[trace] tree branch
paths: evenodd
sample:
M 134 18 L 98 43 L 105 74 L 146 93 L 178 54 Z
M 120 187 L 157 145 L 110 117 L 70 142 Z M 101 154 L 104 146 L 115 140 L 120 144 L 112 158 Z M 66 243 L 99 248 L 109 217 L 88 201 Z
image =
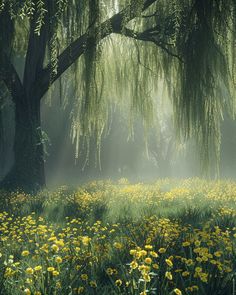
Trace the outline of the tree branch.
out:
M 148 15 L 142 15 L 142 18 L 148 18 L 157 17 L 158 16 L 157 11 L 155 13 Z
M 34 92 L 37 96 L 37 99 L 41 99 L 47 91 L 52 83 L 56 81 L 81 55 L 85 52 L 89 34 L 85 33 L 69 45 L 58 57 L 58 66 L 57 73 L 50 81 L 50 72 L 51 66 L 49 63 L 46 68 L 41 71 L 36 80 L 37 82 L 34 86 Z M 121 11 L 102 23 L 99 27 L 95 29 L 95 34 L 100 33 L 100 37 L 99 41 L 103 39 L 112 33 L 116 33 L 121 31 L 123 26 L 136 17 L 138 13 L 135 8 L 137 3 L 136 0 L 133 0 L 133 2 Z M 146 9 L 159 0 L 145 0 L 142 11 L 146 10 Z
M 155 28 L 149 29 L 143 32 L 136 32 L 130 29 L 126 28 L 125 28 L 121 31 L 115 33 L 121 34 L 128 37 L 132 38 L 136 40 L 151 42 L 155 44 L 155 45 L 159 47 L 167 53 L 172 56 L 178 59 L 179 59 L 180 62 L 183 62 L 182 58 L 180 56 L 173 52 L 166 46 L 170 45 L 165 43 L 161 40 L 155 32 L 156 32 Z
M 17 72 L 15 68 L 11 62 L 9 57 L 8 56 L 8 55 L 3 52 L 1 52 L 1 60 L 0 65 L 1 63 L 0 76 L 0 80 L 2 80 L 5 84 L 12 96 L 13 101 L 16 102 L 17 99 L 22 95 L 24 91 L 23 86 Z

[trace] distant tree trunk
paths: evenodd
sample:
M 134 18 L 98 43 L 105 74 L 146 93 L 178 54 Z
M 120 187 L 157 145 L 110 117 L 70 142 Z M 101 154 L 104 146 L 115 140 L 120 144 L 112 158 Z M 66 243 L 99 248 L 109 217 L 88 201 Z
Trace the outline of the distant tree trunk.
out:
M 13 167 L 3 181 L 2 186 L 7 189 L 22 189 L 25 191 L 30 192 L 41 189 L 45 186 L 44 156 L 44 151 L 43 147 L 40 117 L 40 101 L 31 99 L 19 99 L 15 104 L 15 127 L 14 150 L 15 159 Z

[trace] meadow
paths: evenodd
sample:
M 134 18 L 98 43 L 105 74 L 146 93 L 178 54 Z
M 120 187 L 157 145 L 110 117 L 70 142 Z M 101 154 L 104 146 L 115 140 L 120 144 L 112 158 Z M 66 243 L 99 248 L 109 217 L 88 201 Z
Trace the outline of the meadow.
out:
M 229 181 L 209 181 L 197 179 L 177 180 L 165 179 L 149 184 L 131 184 L 125 179 L 121 179 L 116 183 L 108 180 L 87 183 L 75 189 L 62 186 L 55 191 L 44 190 L 34 196 L 19 192 L 11 193 L 1 192 L 2 211 L 0 213 L 0 294 L 9 295 L 27 294 L 44 295 L 94 294 L 109 295 L 117 294 L 144 295 L 154 294 L 159 295 L 175 294 L 236 295 L 236 183 Z

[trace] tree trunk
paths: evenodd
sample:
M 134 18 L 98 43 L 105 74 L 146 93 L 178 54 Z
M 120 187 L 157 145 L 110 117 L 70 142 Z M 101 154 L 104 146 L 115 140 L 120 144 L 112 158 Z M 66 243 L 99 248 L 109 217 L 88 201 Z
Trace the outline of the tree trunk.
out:
M 18 99 L 15 104 L 15 127 L 14 150 L 14 164 L 10 171 L 3 181 L 1 186 L 6 189 L 14 190 L 17 189 L 23 190 L 27 192 L 37 191 L 45 186 L 44 157 L 44 150 L 42 141 L 42 137 L 40 117 L 40 101 L 29 99 Z

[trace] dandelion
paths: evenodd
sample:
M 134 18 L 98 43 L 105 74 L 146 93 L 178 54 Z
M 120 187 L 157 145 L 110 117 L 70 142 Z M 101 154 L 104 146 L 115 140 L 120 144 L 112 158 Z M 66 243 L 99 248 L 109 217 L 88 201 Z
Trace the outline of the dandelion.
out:
M 145 250 L 141 250 L 140 252 L 139 250 L 139 254 L 142 258 L 143 257 L 147 255 L 147 251 Z
M 29 267 L 26 269 L 26 273 L 29 275 L 33 275 L 34 271 L 33 268 Z
M 123 245 L 120 243 L 116 242 L 113 244 L 115 248 L 119 250 L 122 249 Z
M 151 278 L 149 274 L 145 273 L 144 272 L 143 277 L 144 281 L 146 282 L 150 282 L 151 280 Z
M 58 252 L 59 251 L 59 247 L 55 244 L 54 243 L 51 247 L 53 251 Z
M 83 281 L 87 281 L 88 279 L 88 275 L 86 274 L 81 274 L 81 276 L 80 276 Z
M 130 266 L 132 269 L 136 269 L 138 267 L 138 263 L 136 261 L 132 261 L 130 264 Z
M 150 251 L 150 255 L 155 258 L 159 257 L 158 256 L 158 254 L 154 251 Z
M 80 265 L 76 265 L 76 270 L 79 271 L 80 270 L 82 266 Z
M 155 263 L 151 266 L 155 269 L 159 269 L 159 265 Z
M 61 288 L 61 284 L 58 280 L 58 282 L 56 282 L 56 288 L 59 289 Z
M 165 277 L 169 280 L 172 280 L 173 278 L 172 273 L 168 271 L 165 273 Z
M 137 250 L 133 249 L 130 250 L 130 255 L 134 255 L 133 256 L 137 253 Z
M 202 268 L 200 267 L 196 267 L 195 270 L 196 273 L 198 273 L 202 272 Z
M 194 264 L 193 260 L 191 259 L 187 259 L 185 262 L 187 266 L 190 266 Z
M 89 283 L 92 288 L 96 288 L 97 286 L 97 285 L 96 281 L 90 281 L 90 283 Z
M 64 243 L 63 239 L 59 239 L 61 240 L 57 240 L 56 239 L 55 244 L 60 247 L 64 247 L 65 243 Z
M 222 255 L 222 252 L 220 251 L 216 251 L 215 253 L 214 251 L 214 256 L 219 257 L 223 256 Z
M 151 271 L 150 270 L 150 266 L 142 264 L 143 265 L 141 265 L 138 267 L 139 271 L 143 272 L 144 273 Z
M 112 268 L 108 268 L 107 267 L 106 272 L 108 275 L 112 275 L 113 273 L 113 269 Z
M 187 271 L 183 271 L 185 272 L 182 272 L 182 276 L 185 277 L 190 275 L 191 274 Z
M 202 282 L 207 283 L 208 279 L 208 274 L 206 273 L 200 273 L 199 276 Z
M 153 248 L 153 246 L 151 245 L 145 245 L 145 249 L 148 250 L 152 250 Z
M 166 251 L 166 249 L 164 248 L 160 248 L 158 251 L 159 253 L 164 254 Z
M 177 295 L 182 295 L 182 293 L 180 289 L 176 288 L 172 291 Z
M 33 281 L 31 278 L 27 278 L 26 281 L 26 283 L 30 285 L 31 283 L 32 285 Z
M 5 271 L 4 276 L 6 278 L 13 276 L 15 272 L 11 267 L 7 267 Z
M 84 287 L 80 286 L 77 291 L 78 294 L 80 294 L 84 292 Z
M 170 267 L 173 267 L 173 264 L 171 260 L 169 259 L 165 259 L 166 264 Z
M 58 263 L 62 263 L 62 258 L 60 256 L 56 256 L 55 258 L 55 262 Z
M 201 244 L 202 243 L 198 240 L 197 239 L 194 243 L 196 247 L 199 247 Z
M 146 259 L 144 260 L 146 264 L 151 264 L 152 263 L 152 259 L 150 257 L 146 257 L 148 258 L 144 258 Z
M 31 295 L 31 292 L 29 288 L 25 288 L 27 289 L 24 289 L 24 294 L 29 295 Z
M 120 287 L 122 284 L 122 280 L 119 279 L 115 281 L 116 286 Z
M 87 236 L 83 236 L 85 237 L 82 237 L 82 241 L 83 245 L 88 246 L 88 245 L 91 240 L 92 239 Z

